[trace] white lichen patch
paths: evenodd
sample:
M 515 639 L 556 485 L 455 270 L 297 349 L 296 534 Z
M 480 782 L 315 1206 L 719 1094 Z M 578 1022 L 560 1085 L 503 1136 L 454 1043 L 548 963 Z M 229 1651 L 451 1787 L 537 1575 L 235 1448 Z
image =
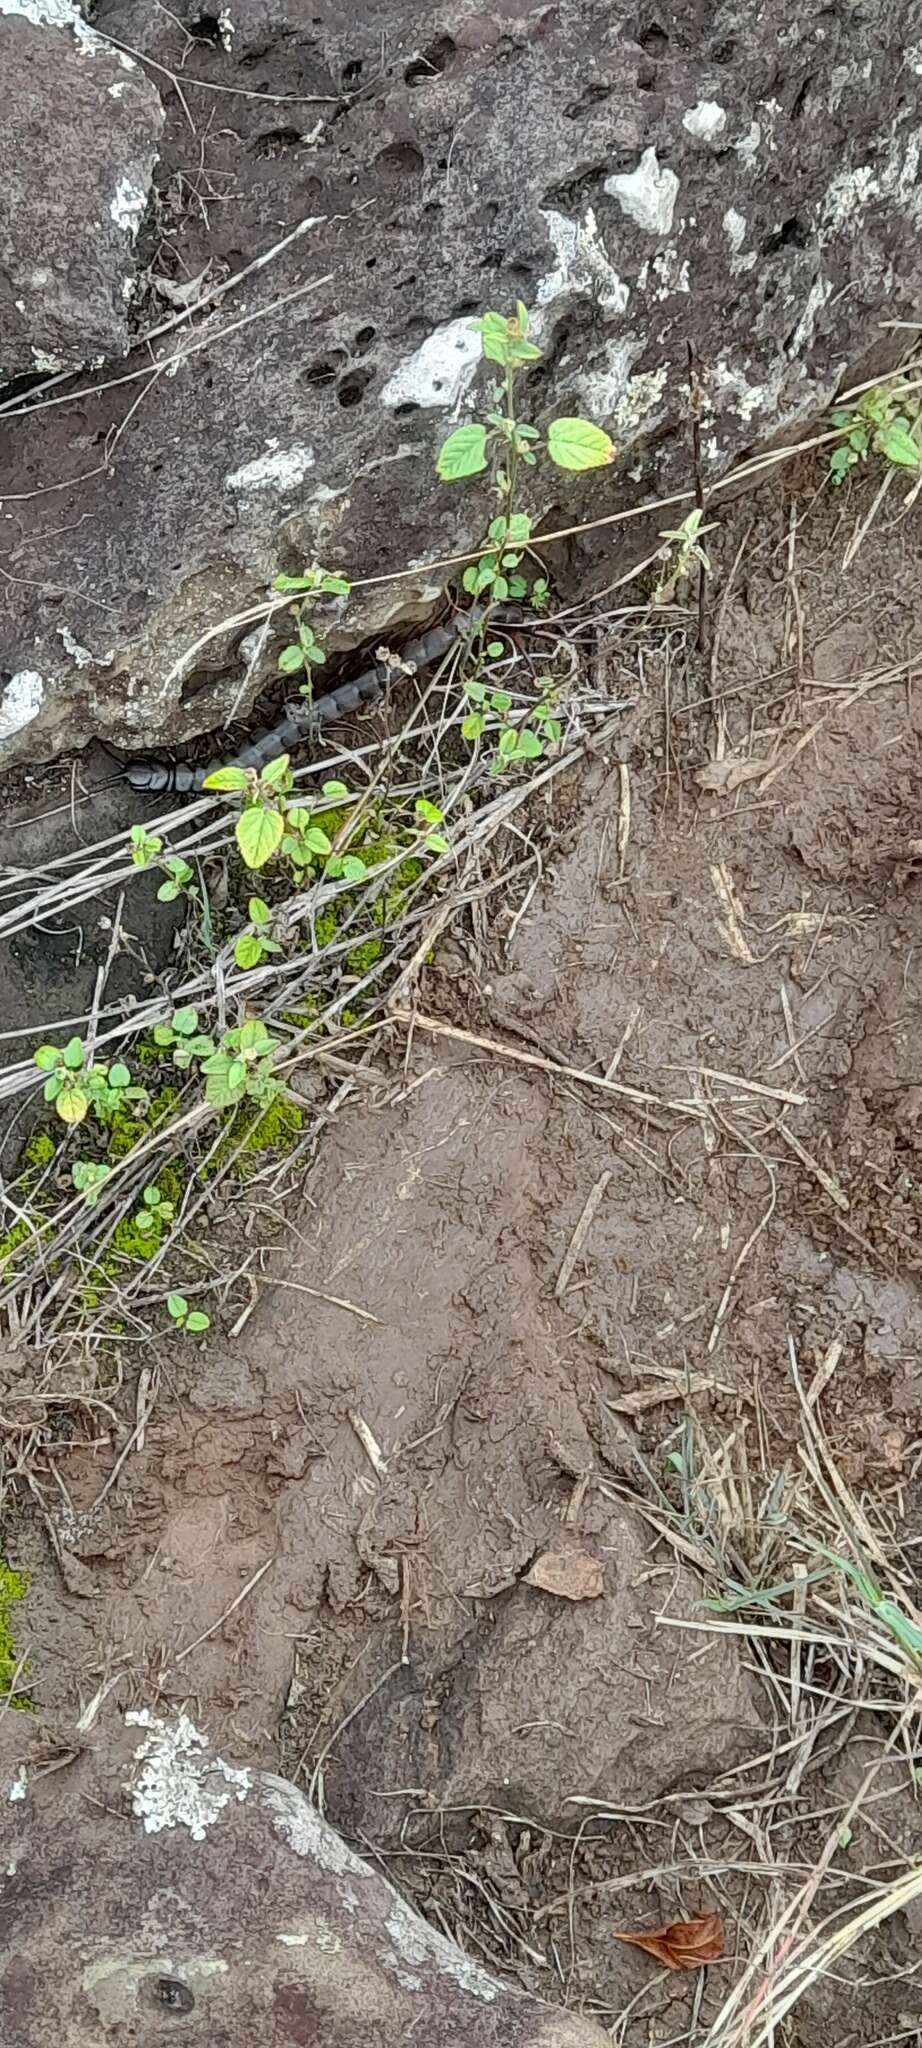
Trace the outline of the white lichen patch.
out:
M 593 209 L 589 208 L 582 223 L 576 222 L 554 210 L 541 210 L 556 260 L 555 266 L 539 280 L 535 295 L 538 308 L 546 308 L 572 295 L 590 297 L 603 311 L 620 316 L 626 311 L 630 291 L 614 268 L 602 241 Z
M 0 694 L 0 741 L 9 739 L 30 723 L 38 714 L 41 709 L 44 697 L 44 684 L 42 676 L 37 671 L 23 670 L 12 675 Z
M 657 254 L 650 265 L 647 288 L 654 298 L 661 301 L 677 293 L 690 293 L 688 259 L 683 259 L 675 244 L 670 244 Z
M 273 1817 L 276 1828 L 296 1855 L 313 1861 L 321 1868 L 338 1876 L 356 1876 L 366 1880 L 370 1874 L 366 1867 L 293 1785 L 288 1781 L 270 1774 L 261 1774 L 259 1780 L 262 1801 Z M 354 1894 L 344 1891 L 340 1896 L 341 1902 L 352 1912 L 358 1903 Z
M 28 1780 L 25 1768 L 20 1766 L 11 1784 L 8 1795 L 9 1803 L 15 1803 L 25 1800 L 28 1790 Z
M 746 237 L 747 227 L 746 219 L 733 207 L 724 212 L 722 224 L 730 247 L 730 271 L 732 276 L 747 272 L 754 268 L 757 262 L 757 253 L 755 249 L 744 251 L 743 246 Z
M 229 55 L 232 50 L 234 36 L 236 31 L 229 9 L 223 8 L 217 17 L 219 36 L 222 46 Z
M 776 395 L 772 387 L 766 384 L 750 384 L 743 370 L 720 359 L 713 367 L 712 379 L 715 390 L 720 394 L 722 401 L 721 410 L 734 415 L 746 423 L 757 413 L 769 410 L 774 403 Z
M 676 174 L 666 166 L 660 167 L 655 148 L 649 147 L 643 153 L 634 172 L 613 174 L 604 181 L 604 191 L 616 199 L 623 213 L 644 231 L 664 237 L 671 233 L 679 183 Z
M 821 274 L 814 280 L 809 292 L 798 324 L 786 345 L 787 354 L 795 359 L 806 353 L 812 345 L 815 337 L 817 316 L 832 294 L 832 282 Z
M 270 441 L 264 454 L 243 465 L 226 479 L 226 487 L 233 491 L 250 494 L 271 490 L 280 494 L 297 488 L 315 464 L 314 450 L 306 444 L 298 444 L 286 449 L 279 448 L 276 441 Z
M 116 226 L 133 240 L 137 234 L 147 203 L 147 186 L 124 174 L 119 179 L 115 194 L 110 204 L 110 215 Z
M 29 345 L 36 370 L 50 374 L 55 374 L 65 369 L 66 365 L 63 359 L 52 352 L 35 345 Z
M 97 656 L 78 641 L 68 625 L 64 624 L 56 629 L 65 650 L 79 669 L 92 665 L 105 666 L 110 665 L 114 658 L 114 649 L 102 656 Z
M 380 402 L 389 409 L 406 405 L 455 411 L 460 404 L 475 376 L 481 355 L 480 337 L 470 318 L 461 317 L 435 329 L 422 343 L 393 373 L 382 390 Z
M 0 0 L 0 15 L 19 16 L 36 26 L 71 30 L 82 54 L 95 55 L 110 52 L 110 46 L 89 27 L 73 0 Z M 135 69 L 134 61 L 125 53 L 112 48 L 111 56 L 126 69 Z
M 727 117 L 725 109 L 715 100 L 702 100 L 684 113 L 682 123 L 683 127 L 693 138 L 707 144 L 713 144 L 726 129 Z
M 734 147 L 739 158 L 746 168 L 750 169 L 754 167 L 762 140 L 762 129 L 759 120 L 753 120 L 744 136 L 737 140 Z
M 421 1978 L 411 1985 L 407 1980 L 407 1965 L 412 1973 L 424 1966 L 429 1978 L 433 1968 L 442 1975 L 449 1977 L 465 1992 L 485 2002 L 493 2002 L 500 1993 L 500 1985 L 451 1942 L 415 1915 L 403 1900 L 395 1898 L 385 1922 L 393 1947 L 381 1953 L 380 1962 L 396 1973 L 406 1988 L 421 1988 Z
M 143 1820 L 145 1832 L 155 1833 L 178 1826 L 188 1828 L 193 1840 L 203 1840 L 207 1830 L 232 1801 L 244 1801 L 252 1787 L 252 1773 L 228 1765 L 210 1752 L 208 1742 L 184 1713 L 169 1724 L 144 1710 L 127 1712 L 125 1723 L 151 1731 L 133 1754 L 136 1767 L 127 1785 L 134 1813 Z

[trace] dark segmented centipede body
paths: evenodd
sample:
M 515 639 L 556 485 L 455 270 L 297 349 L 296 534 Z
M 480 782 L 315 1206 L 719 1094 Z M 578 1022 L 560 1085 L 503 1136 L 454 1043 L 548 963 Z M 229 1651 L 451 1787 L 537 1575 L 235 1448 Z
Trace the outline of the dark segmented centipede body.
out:
M 382 664 L 378 664 L 328 693 L 302 705 L 287 703 L 284 714 L 273 726 L 258 733 L 229 760 L 224 756 L 199 766 L 146 759 L 133 762 L 124 769 L 124 778 L 132 789 L 154 793 L 183 794 L 202 790 L 207 777 L 221 766 L 232 765 L 259 771 L 270 761 L 307 738 L 322 727 L 379 695 L 387 685 L 388 669 Z M 429 667 L 446 653 L 459 635 L 475 622 L 472 614 L 459 614 L 450 623 L 435 627 L 403 649 L 401 659 L 420 670 Z

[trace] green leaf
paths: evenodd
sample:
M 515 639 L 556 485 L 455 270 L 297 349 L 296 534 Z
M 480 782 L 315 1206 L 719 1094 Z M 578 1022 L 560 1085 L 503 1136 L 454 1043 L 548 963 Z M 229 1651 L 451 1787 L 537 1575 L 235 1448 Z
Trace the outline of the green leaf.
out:
M 173 1012 L 172 1023 L 173 1030 L 184 1037 L 190 1036 L 196 1032 L 198 1025 L 198 1010 L 191 1006 L 184 1006 Z
M 429 800 L 420 798 L 416 801 L 415 808 L 416 815 L 427 824 L 437 825 L 442 823 L 444 814 L 438 807 Z
M 528 759 L 536 759 L 542 756 L 543 752 L 542 741 L 534 731 L 526 727 L 518 732 L 517 738 L 518 742 L 516 750 L 517 758 Z
M 185 1322 L 185 1327 L 189 1332 L 198 1333 L 207 1330 L 210 1326 L 210 1317 L 206 1312 L 194 1310 L 187 1315 Z
M 465 694 L 474 703 L 480 705 L 484 704 L 486 697 L 486 689 L 484 684 L 472 677 L 464 681 L 463 686 Z
M 249 779 L 246 771 L 236 765 L 227 765 L 211 773 L 205 780 L 203 786 L 206 790 L 227 791 L 239 791 L 247 788 Z
M 273 588 L 277 591 L 283 593 L 301 592 L 315 588 L 315 577 L 311 574 L 296 576 L 285 574 L 278 574 L 273 581 Z
M 499 714 L 504 715 L 511 709 L 512 699 L 509 693 L 501 691 L 491 692 L 490 703 L 492 709 Z
M 281 652 L 278 658 L 278 668 L 281 673 L 288 675 L 298 673 L 304 666 L 305 654 L 302 646 L 292 643 L 285 647 Z
M 510 576 L 508 588 L 510 596 L 514 598 L 520 598 L 526 595 L 527 589 L 527 584 L 525 579 L 519 575 Z
M 461 734 L 466 741 L 473 742 L 480 738 L 484 729 L 484 720 L 482 714 L 475 712 L 465 717 L 461 726 Z
M 187 1299 L 178 1293 L 169 1293 L 167 1299 L 167 1311 L 174 1320 L 179 1321 L 185 1318 L 188 1311 Z
M 508 727 L 500 734 L 498 748 L 499 756 L 505 760 L 514 758 L 517 750 L 518 735 L 514 728 Z
M 271 919 L 271 909 L 264 899 L 254 896 L 249 899 L 248 910 L 249 917 L 251 922 L 258 925 L 268 925 Z
M 114 1089 L 127 1088 L 130 1084 L 131 1077 L 129 1069 L 122 1062 L 117 1062 L 109 1069 L 108 1078 L 109 1086 Z
M 160 1206 L 161 1198 L 159 1188 L 155 1185 L 149 1185 L 144 1188 L 142 1196 L 142 1201 L 148 1209 L 155 1209 Z
M 85 1090 L 73 1084 L 65 1083 L 55 1097 L 56 1112 L 67 1125 L 75 1125 L 83 1121 L 90 1106 L 90 1100 Z
M 487 311 L 481 320 L 474 324 L 481 337 L 482 351 L 485 358 L 504 366 L 510 361 L 510 349 L 512 338 L 510 331 L 510 322 L 501 313 L 494 311 Z
M 509 582 L 505 576 L 496 573 L 493 578 L 493 595 L 496 601 L 500 603 L 505 602 L 509 594 Z
M 161 1047 L 169 1047 L 174 1041 L 174 1032 L 172 1026 L 168 1024 L 159 1024 L 153 1027 L 152 1037 L 155 1044 Z
M 247 807 L 237 820 L 235 835 L 238 847 L 245 864 L 252 870 L 257 870 L 267 863 L 277 851 L 284 834 L 284 818 L 279 810 L 256 804 Z
M 263 955 L 263 941 L 254 933 L 243 933 L 236 939 L 234 952 L 235 960 L 238 967 L 245 970 L 258 965 Z
M 580 418 L 563 417 L 552 422 L 548 430 L 547 444 L 549 456 L 557 466 L 570 471 L 583 471 L 610 463 L 614 459 L 615 449 L 610 437 L 599 427 Z
M 316 644 L 305 649 L 305 654 L 307 662 L 317 665 L 325 664 L 326 656 L 323 650 Z
M 61 1091 L 64 1083 L 59 1073 L 55 1072 L 46 1079 L 43 1090 L 43 1097 L 46 1102 L 53 1102 Z
M 830 457 L 829 468 L 830 480 L 835 485 L 841 485 L 853 463 L 854 458 L 848 448 L 843 446 L 834 450 Z
M 42 1045 L 33 1052 L 34 1063 L 44 1072 L 52 1072 L 58 1065 L 62 1056 L 59 1049 L 50 1045 Z
M 332 843 L 328 836 L 320 827 L 313 825 L 302 835 L 304 850 L 313 857 L 325 857 L 332 851 Z
M 426 843 L 427 849 L 439 855 L 451 853 L 450 843 L 443 835 L 432 833 L 427 836 Z
M 84 1062 L 84 1047 L 83 1042 L 80 1038 L 75 1036 L 70 1039 L 65 1047 L 61 1056 L 64 1064 L 67 1068 L 75 1071 L 80 1069 Z
M 486 651 L 489 658 L 494 660 L 502 658 L 506 651 L 504 643 L 500 641 L 492 641 L 487 644 Z
M 358 856 L 346 853 L 342 858 L 342 874 L 344 879 L 352 883 L 363 881 L 367 872 L 365 862 Z
M 483 471 L 487 467 L 486 448 L 486 430 L 481 423 L 468 423 L 457 428 L 441 446 L 437 460 L 437 474 L 442 481 L 456 481 Z
M 322 794 L 327 797 L 334 798 L 344 798 L 350 795 L 346 784 L 340 781 L 332 780 L 324 782 L 322 786 Z
M 470 594 L 476 594 L 478 583 L 478 565 L 472 564 L 465 569 L 462 578 L 462 585 L 465 591 Z
M 271 1038 L 262 1020 L 252 1018 L 246 1020 L 237 1033 L 237 1041 L 242 1052 L 255 1052 L 260 1053 L 273 1049 L 276 1041 Z
M 325 593 L 346 596 L 350 594 L 352 584 L 345 577 L 329 572 L 324 572 L 322 578 L 320 587 Z
M 912 436 L 907 422 L 901 418 L 896 418 L 880 430 L 876 437 L 878 449 L 892 465 L 918 470 L 921 458 L 919 446 Z
M 160 885 L 157 891 L 157 900 L 166 903 L 176 900 L 181 892 L 178 884 L 168 881 Z
M 264 783 L 272 787 L 277 787 L 283 784 L 289 769 L 290 757 L 286 752 L 271 759 L 262 770 L 261 778 Z

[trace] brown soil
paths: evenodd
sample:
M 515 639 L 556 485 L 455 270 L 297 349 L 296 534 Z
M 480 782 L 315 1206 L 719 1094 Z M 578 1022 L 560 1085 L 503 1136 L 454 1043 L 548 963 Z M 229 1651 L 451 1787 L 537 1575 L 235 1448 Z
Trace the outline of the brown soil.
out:
M 57 1460 L 72 1506 L 54 1520 L 70 1591 L 37 1570 L 27 1608 L 40 1698 L 61 1710 L 120 1673 L 119 1695 L 189 1702 L 228 1752 L 284 1762 L 354 1837 L 392 1850 L 391 1872 L 441 1924 L 540 1990 L 615 2018 L 636 1998 L 619 2040 L 681 2038 L 690 2024 L 690 1992 L 610 1933 L 720 1907 L 731 1961 L 709 1971 L 697 2025 L 714 2015 L 758 1917 L 745 1865 L 764 1858 L 753 1805 L 732 1806 L 733 1770 L 769 1747 L 774 1701 L 731 1643 L 718 1653 L 656 1618 L 700 1618 L 701 1581 L 640 1518 L 695 1422 L 702 1442 L 747 1444 L 750 1476 L 797 1463 L 799 1411 L 790 1346 L 808 1380 L 834 1338 L 844 1347 L 821 1412 L 851 1489 L 918 1538 L 922 1402 L 920 1003 L 922 999 L 922 707 L 915 684 L 922 576 L 901 524 L 874 530 L 847 575 L 839 567 L 856 504 L 822 495 L 811 472 L 735 510 L 719 538 L 711 657 L 688 652 L 678 631 L 666 666 L 611 667 L 612 695 L 635 695 L 618 746 L 555 792 L 533 821 L 537 890 L 450 939 L 425 974 L 416 1029 L 394 1032 L 330 1127 L 253 1314 L 222 1348 L 168 1358 L 145 1437 L 97 1508 L 114 1456 L 107 1434 Z M 911 2027 L 913 1947 L 898 1920 L 836 2006 L 830 1986 L 792 2039 L 835 2038 L 866 2041 Z M 808 1865 L 842 1790 L 830 1745 L 787 1799 L 772 1855 Z M 600 1561 L 606 1594 L 574 1606 L 523 1583 L 536 1555 L 564 1547 Z M 894 1832 L 879 1816 L 854 1847 L 851 1869 L 886 1863 Z M 577 1853 L 561 1838 L 592 1811 L 566 1805 L 573 1794 L 605 1800 L 618 1819 L 591 1822 Z M 566 1279 L 567 1253 L 592 1195 L 597 1203 Z M 39 1534 L 21 1525 L 16 1549 L 40 1563 Z M 873 1717 L 850 1730 L 852 1760 L 874 1736 Z M 632 797 L 629 841 L 618 846 L 626 780 Z M 712 1884 L 692 1866 L 708 1857 L 724 1868 Z M 689 1859 L 687 1881 L 649 1875 Z

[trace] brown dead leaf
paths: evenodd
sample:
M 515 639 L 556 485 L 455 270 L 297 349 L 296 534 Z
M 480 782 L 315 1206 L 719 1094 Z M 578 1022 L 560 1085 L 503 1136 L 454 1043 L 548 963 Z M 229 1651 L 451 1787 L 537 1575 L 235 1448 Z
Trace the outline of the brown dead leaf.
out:
M 614 1939 L 643 1949 L 668 1968 L 675 1970 L 693 1970 L 722 1957 L 724 1947 L 722 1921 L 718 1912 L 699 1914 L 689 1921 L 680 1921 L 648 1933 L 615 1932 Z
M 574 1550 L 548 1551 L 537 1560 L 525 1577 L 525 1583 L 558 1596 L 574 1601 L 598 1598 L 604 1591 L 603 1565 L 589 1554 Z
M 744 783 L 760 778 L 772 765 L 770 760 L 754 757 L 739 758 L 728 755 L 722 759 L 709 762 L 697 773 L 695 779 L 699 787 L 706 792 L 729 794 Z

